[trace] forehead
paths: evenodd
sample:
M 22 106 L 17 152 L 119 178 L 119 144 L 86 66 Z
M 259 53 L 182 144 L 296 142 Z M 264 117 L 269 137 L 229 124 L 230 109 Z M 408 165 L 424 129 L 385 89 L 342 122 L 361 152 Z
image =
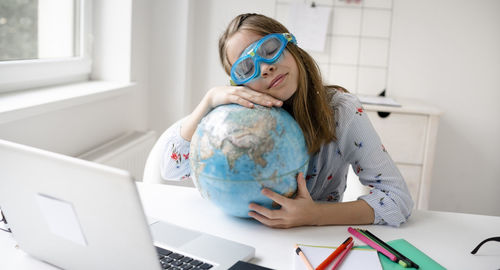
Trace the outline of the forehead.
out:
M 234 34 L 227 40 L 226 51 L 227 56 L 230 64 L 234 63 L 239 57 L 244 50 L 250 45 L 256 41 L 262 38 L 262 36 L 250 31 L 246 30 L 240 30 Z

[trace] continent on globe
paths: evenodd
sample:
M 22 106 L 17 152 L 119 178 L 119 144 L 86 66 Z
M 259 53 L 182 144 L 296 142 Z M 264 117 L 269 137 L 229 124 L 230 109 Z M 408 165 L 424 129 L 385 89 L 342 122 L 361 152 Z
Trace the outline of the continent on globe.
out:
M 201 120 L 192 138 L 190 148 L 190 163 L 193 181 L 203 197 L 209 199 L 224 211 L 229 214 L 241 217 L 248 217 L 248 204 L 254 202 L 269 208 L 274 207 L 272 200 L 261 194 L 261 189 L 265 187 L 290 198 L 297 190 L 296 176 L 300 172 L 306 173 L 309 159 L 303 134 L 298 124 L 283 108 L 269 108 L 257 105 L 250 109 L 236 104 L 229 104 L 216 107 Z

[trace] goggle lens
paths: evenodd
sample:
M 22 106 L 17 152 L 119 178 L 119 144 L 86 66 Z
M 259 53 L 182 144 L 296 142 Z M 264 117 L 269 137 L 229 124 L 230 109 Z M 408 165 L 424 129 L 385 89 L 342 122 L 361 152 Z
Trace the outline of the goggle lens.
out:
M 258 55 L 265 59 L 271 59 L 275 57 L 280 51 L 281 46 L 284 45 L 282 41 L 275 37 L 272 37 L 263 42 L 260 47 L 256 51 Z
M 250 57 L 249 57 L 239 62 L 237 66 L 234 69 L 234 73 L 236 76 L 238 80 L 243 80 L 253 75 L 255 71 L 255 65 L 252 58 Z

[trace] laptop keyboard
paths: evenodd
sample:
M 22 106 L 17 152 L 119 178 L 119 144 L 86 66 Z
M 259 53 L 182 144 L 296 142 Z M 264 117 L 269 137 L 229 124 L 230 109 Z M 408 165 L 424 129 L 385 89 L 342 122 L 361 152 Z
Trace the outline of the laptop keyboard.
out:
M 160 263 L 163 269 L 176 270 L 203 270 L 212 269 L 213 265 L 206 263 L 202 261 L 191 258 L 178 253 L 173 252 L 169 250 L 158 247 L 156 247 Z

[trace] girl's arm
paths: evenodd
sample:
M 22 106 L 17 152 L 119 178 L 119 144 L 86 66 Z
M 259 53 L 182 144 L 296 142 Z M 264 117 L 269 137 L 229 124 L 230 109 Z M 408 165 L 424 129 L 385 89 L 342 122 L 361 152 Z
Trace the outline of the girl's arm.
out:
M 355 96 L 348 94 L 343 94 L 340 98 L 344 100 L 343 110 L 339 110 L 339 117 L 345 121 L 340 121 L 339 137 L 338 144 L 342 152 L 342 157 L 346 162 L 350 163 L 354 171 L 358 176 L 360 181 L 363 185 L 371 187 L 369 194 L 364 195 L 358 198 L 370 205 L 374 212 L 374 218 L 373 223 L 378 224 L 386 224 L 392 226 L 399 226 L 409 218 L 414 204 L 405 181 L 396 165 L 385 148 L 359 101 Z
M 252 211 L 248 215 L 268 226 L 278 228 L 287 228 L 308 225 L 336 225 L 359 224 L 372 224 L 374 220 L 374 210 L 365 201 L 361 200 L 351 202 L 339 203 L 328 203 L 314 202 L 311 197 L 306 186 L 306 182 L 301 172 L 297 178 L 298 189 L 297 196 L 293 199 L 282 196 L 268 189 L 263 189 L 261 193 L 282 206 L 279 210 L 272 210 L 254 203 L 249 206 Z

